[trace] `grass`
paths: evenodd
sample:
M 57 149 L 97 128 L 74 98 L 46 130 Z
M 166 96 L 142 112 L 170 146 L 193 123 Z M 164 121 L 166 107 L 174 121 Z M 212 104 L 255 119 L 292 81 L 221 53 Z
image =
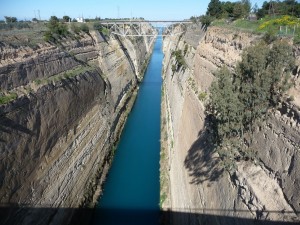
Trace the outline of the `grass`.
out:
M 264 31 L 258 29 L 262 21 L 258 20 L 259 21 L 251 21 L 247 20 L 239 19 L 233 22 L 228 22 L 224 19 L 219 19 L 221 20 L 217 20 L 213 21 L 212 26 L 220 27 L 224 27 L 230 29 L 236 30 L 240 30 L 253 33 L 264 33 Z
M 87 72 L 95 71 L 96 69 L 95 67 L 91 66 L 79 66 L 71 70 L 43 79 L 37 79 L 32 82 L 36 85 L 40 86 L 48 84 L 52 82 L 57 82 L 64 79 L 68 79 Z M 24 87 L 24 90 L 22 91 L 22 89 L 18 88 L 6 94 L 0 92 L 0 105 L 6 104 L 18 98 L 18 94 L 14 91 L 21 92 L 19 91 L 28 93 L 33 92 L 32 83 L 30 83 Z
M 219 20 L 215 20 L 212 24 L 213 26 L 222 27 L 227 27 L 225 28 L 240 30 L 248 32 L 262 34 L 272 30 L 276 31 L 277 34 L 280 34 L 280 26 L 288 26 L 290 31 L 295 25 L 296 27 L 296 31 L 295 36 L 296 38 L 296 34 L 300 34 L 300 21 L 296 18 L 295 18 L 288 16 L 279 16 L 275 17 L 266 17 L 262 19 L 253 21 L 243 19 L 239 19 L 232 22 L 228 22 L 227 20 L 223 19 Z M 290 32 L 285 34 L 288 35 L 292 33 Z M 281 34 L 283 34 L 282 31 Z
M 257 34 L 263 34 L 272 33 L 277 36 L 293 37 L 295 45 L 300 43 L 300 21 L 296 18 L 289 16 L 278 16 L 276 17 L 266 17 L 262 19 L 255 21 L 251 21 L 243 19 L 239 19 L 232 22 L 227 22 L 227 20 L 223 19 L 213 21 L 212 26 L 221 27 L 225 27 L 225 28 Z
M 160 202 L 159 205 L 161 209 L 162 207 L 162 206 L 167 197 L 167 195 L 164 191 L 160 196 Z
M 16 93 L 12 92 L 8 94 L 1 94 L 0 97 L 0 105 L 9 103 L 10 102 L 14 100 L 18 97 Z
M 38 79 L 34 80 L 34 83 L 37 85 L 42 85 L 47 84 L 51 82 L 55 82 L 59 81 L 63 79 L 66 79 L 71 78 L 84 73 L 87 72 L 95 70 L 95 68 L 94 67 L 84 66 L 80 66 L 71 70 L 63 72 L 47 78 L 42 79 Z
M 44 23 L 40 22 L 42 23 L 29 23 L 29 27 L 28 28 L 16 29 L 17 28 L 5 30 L 1 30 L 0 35 L 0 41 L 13 46 L 17 47 L 21 46 L 25 46 L 36 47 L 39 43 L 43 44 L 44 43 L 43 36 L 44 33 L 47 29 Z

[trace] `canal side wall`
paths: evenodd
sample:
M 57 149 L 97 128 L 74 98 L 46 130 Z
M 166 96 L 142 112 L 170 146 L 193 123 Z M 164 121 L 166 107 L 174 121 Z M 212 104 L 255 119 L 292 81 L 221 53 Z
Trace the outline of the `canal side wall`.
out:
M 48 43 L 42 44 L 35 48 L 24 46 L 15 47 L 5 43 L 1 45 L 0 60 L 0 85 L 3 92 L 17 94 L 17 98 L 5 104 L 0 105 L 0 224 L 87 224 L 85 214 L 88 210 L 78 217 L 77 213 L 81 213 L 81 208 L 93 207 L 101 192 L 101 185 L 104 181 L 112 160 L 114 150 L 121 133 L 128 114 L 133 104 L 138 88 L 138 82 L 142 77 L 152 51 L 146 44 L 151 44 L 147 38 L 119 38 L 115 36 L 106 37 L 97 31 L 90 31 L 90 34 L 81 33 L 79 39 L 64 38 L 59 45 Z M 82 221 L 73 219 L 81 217 Z
M 276 111 L 263 127 L 257 130 L 255 138 L 259 164 L 242 161 L 237 164 L 237 171 L 233 174 L 223 171 L 218 162 L 218 154 L 212 151 L 212 147 L 207 140 L 205 106 L 210 85 L 215 78 L 213 73 L 224 64 L 232 70 L 240 59 L 242 51 L 249 46 L 258 41 L 261 37 L 254 34 L 214 27 L 209 28 L 206 32 L 193 24 L 184 35 L 175 37 L 165 37 L 163 45 L 164 54 L 163 75 L 161 129 L 161 206 L 166 224 L 253 224 L 257 218 L 276 221 L 299 221 L 300 219 L 295 212 L 299 210 L 299 187 L 300 183 L 299 174 L 299 145 L 300 141 L 299 108 L 297 101 L 300 95 L 299 88 L 299 73 L 294 76 L 296 86 L 292 89 L 296 100 L 290 105 L 285 105 L 286 110 Z M 181 68 L 175 67 L 178 63 L 174 51 L 180 50 L 185 63 Z M 300 64 L 298 51 L 295 47 L 296 65 Z M 196 40 L 191 40 L 192 36 Z

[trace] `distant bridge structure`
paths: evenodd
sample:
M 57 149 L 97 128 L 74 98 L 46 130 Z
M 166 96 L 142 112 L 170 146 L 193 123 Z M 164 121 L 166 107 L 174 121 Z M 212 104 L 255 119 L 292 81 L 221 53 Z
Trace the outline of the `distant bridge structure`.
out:
M 185 30 L 187 24 L 191 24 L 193 22 L 189 20 L 103 20 L 99 22 L 112 33 L 119 36 L 126 37 L 132 37 L 145 36 L 149 37 L 166 36 L 176 36 L 182 34 Z M 146 27 L 146 25 L 148 29 L 142 29 Z M 152 26 L 148 26 L 149 23 Z

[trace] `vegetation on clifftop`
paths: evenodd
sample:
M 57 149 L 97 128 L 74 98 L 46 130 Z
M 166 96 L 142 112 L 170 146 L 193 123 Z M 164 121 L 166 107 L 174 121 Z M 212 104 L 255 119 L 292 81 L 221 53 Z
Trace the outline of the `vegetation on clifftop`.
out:
M 274 37 L 277 36 L 286 36 L 293 37 L 295 43 L 300 43 L 300 22 L 298 18 L 300 17 L 300 3 L 294 0 L 274 1 L 264 2 L 261 8 L 259 8 L 256 3 L 253 7 L 249 0 L 243 0 L 234 2 L 215 0 L 211 0 L 207 9 L 206 15 L 198 17 L 192 17 L 191 20 L 195 22 L 200 21 L 204 28 L 210 25 L 219 26 L 229 28 L 257 33 L 266 33 L 266 35 Z
M 284 97 L 284 93 L 289 89 L 290 85 L 289 79 L 294 63 L 294 59 L 291 46 L 287 43 L 283 41 L 278 41 L 273 44 L 271 48 L 266 43 L 260 43 L 245 50 L 242 56 L 242 61 L 239 62 L 234 72 L 224 67 L 219 70 L 216 74 L 217 79 L 212 85 L 210 91 L 210 99 L 206 109 L 209 116 L 214 138 L 213 141 L 226 169 L 230 170 L 234 169 L 234 162 L 242 158 L 247 160 L 254 159 L 256 149 L 252 149 L 253 137 L 253 133 L 260 122 L 264 120 L 269 111 L 277 107 Z

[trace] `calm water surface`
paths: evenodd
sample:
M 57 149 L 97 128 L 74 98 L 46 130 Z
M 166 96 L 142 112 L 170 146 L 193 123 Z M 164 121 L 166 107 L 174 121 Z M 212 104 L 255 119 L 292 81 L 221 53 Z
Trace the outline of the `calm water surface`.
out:
M 95 225 L 105 225 L 109 224 L 113 225 L 136 224 L 140 225 L 145 224 L 154 225 L 159 223 L 159 172 L 160 132 L 160 112 L 161 90 L 161 75 L 163 55 L 161 48 L 162 46 L 162 40 L 159 36 L 155 43 L 152 56 L 143 82 L 140 86 L 139 92 L 134 106 L 129 116 L 122 134 L 111 169 L 104 187 L 104 193 L 100 200 L 93 223 Z

